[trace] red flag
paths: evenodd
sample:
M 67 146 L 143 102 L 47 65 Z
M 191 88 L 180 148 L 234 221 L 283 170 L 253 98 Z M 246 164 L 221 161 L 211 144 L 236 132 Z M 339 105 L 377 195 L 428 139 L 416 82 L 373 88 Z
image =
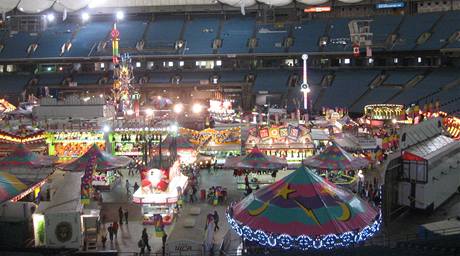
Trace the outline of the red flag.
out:
M 359 57 L 360 55 L 360 50 L 359 45 L 354 45 L 353 48 L 353 53 L 354 57 Z

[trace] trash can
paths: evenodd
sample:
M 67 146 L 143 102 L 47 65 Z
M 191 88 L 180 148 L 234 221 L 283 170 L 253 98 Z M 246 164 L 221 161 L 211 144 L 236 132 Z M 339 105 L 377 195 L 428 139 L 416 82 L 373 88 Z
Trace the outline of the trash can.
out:
M 205 201 L 206 199 L 206 190 L 204 189 L 203 188 L 200 192 L 200 199 L 201 201 Z

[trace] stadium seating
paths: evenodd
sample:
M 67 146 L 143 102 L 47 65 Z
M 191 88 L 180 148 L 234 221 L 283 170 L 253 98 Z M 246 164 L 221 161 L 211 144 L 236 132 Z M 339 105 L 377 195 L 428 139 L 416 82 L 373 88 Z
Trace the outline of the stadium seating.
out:
M 410 16 L 405 16 L 404 20 L 398 32 L 399 33 L 399 37 L 398 41 L 394 44 L 393 50 L 400 51 L 406 51 L 414 49 L 416 46 L 416 41 L 421 34 L 429 31 L 434 24 L 442 15 L 438 13 L 427 13 L 425 14 L 421 14 Z
M 77 84 L 77 85 L 82 84 L 97 84 L 99 79 L 101 78 L 101 74 L 95 73 L 81 73 L 79 74 L 74 74 L 73 77 L 73 81 L 78 83 Z
M 330 87 L 324 89 L 324 95 L 318 99 L 315 103 L 315 107 L 320 107 L 324 106 L 329 107 L 343 107 L 347 108 L 359 97 L 367 90 L 370 83 L 376 77 L 379 72 L 372 70 L 347 70 L 345 71 L 338 71 L 335 73 L 335 77 Z
M 120 34 L 120 40 L 119 47 L 122 48 L 135 48 L 137 43 L 141 40 L 148 23 L 147 21 L 131 21 L 127 20 L 129 21 L 125 21 L 117 23 L 117 29 L 119 30 Z
M 433 33 L 429 39 L 423 44 L 419 45 L 416 49 L 421 50 L 434 50 L 439 49 L 443 47 L 448 43 L 448 39 L 452 34 L 458 30 L 458 27 L 452 24 L 460 24 L 460 17 L 459 12 L 446 12 L 443 16 L 439 23 L 437 24 L 435 29 Z
M 41 33 L 38 39 L 38 47 L 35 52 L 31 53 L 30 57 L 35 58 L 50 58 L 60 56 L 62 50 L 62 46 L 67 42 L 71 40 L 72 36 L 76 29 L 76 25 L 72 24 L 57 24 L 49 28 L 45 32 Z
M 385 41 L 386 41 L 388 36 L 395 31 L 397 27 L 401 22 L 403 18 L 403 16 L 394 16 L 386 15 L 384 16 L 376 16 L 376 17 L 372 19 L 372 21 L 370 25 L 370 29 L 373 34 L 372 39 L 374 45 L 380 45 L 384 46 Z
M 294 43 L 289 49 L 290 52 L 318 52 L 318 42 L 320 37 L 324 34 L 326 26 L 325 22 L 318 20 L 312 20 L 314 21 L 309 21 L 293 27 L 293 32 L 292 34 L 294 39 Z
M 158 51 L 163 52 L 167 52 L 174 53 L 175 42 L 179 39 L 181 31 L 183 27 L 184 23 L 184 19 L 180 17 L 159 17 L 151 22 L 148 27 L 146 31 L 144 40 L 147 41 L 145 45 L 144 50 L 151 50 L 154 52 Z
M 331 19 L 326 30 L 330 33 L 326 34 L 329 36 L 329 41 L 325 47 L 324 46 L 324 50 L 329 52 L 334 51 L 340 52 L 347 51 L 352 51 L 352 46 L 350 40 L 350 31 L 348 27 L 348 23 L 353 19 L 343 18 L 336 19 Z
M 284 41 L 288 34 L 289 27 L 284 24 L 279 24 L 275 25 L 257 25 L 257 32 L 256 37 L 258 41 L 257 46 L 254 51 L 257 53 L 275 53 L 284 52 L 285 48 L 284 45 Z
M 213 50 L 212 45 L 215 38 L 216 40 L 220 20 L 217 18 L 196 18 L 191 20 L 187 21 L 186 26 L 184 37 L 186 41 L 186 49 L 185 54 L 212 54 Z
M 84 25 L 79 28 L 71 42 L 72 44 L 70 51 L 65 53 L 63 57 L 86 57 L 92 52 L 99 42 L 103 41 L 108 37 L 112 27 L 112 23 L 108 22 L 91 22 Z
M 8 59 L 25 58 L 29 55 L 27 51 L 28 47 L 33 43 L 37 41 L 38 34 L 32 34 L 25 32 L 11 32 L 4 37 L 4 48 L 0 54 L 0 58 L 4 59 Z
M 425 102 L 418 102 L 423 100 L 428 97 L 428 100 L 431 100 L 432 98 L 436 99 L 435 94 L 439 91 L 441 87 L 459 78 L 460 78 L 460 74 L 453 69 L 440 69 L 434 71 L 427 76 L 421 81 L 411 88 L 406 89 L 400 94 L 389 102 L 390 103 L 402 104 L 421 103 L 423 104 Z M 441 102 L 444 100 L 440 98 Z
M 410 70 L 398 70 L 394 71 L 390 71 L 386 73 L 389 76 L 385 79 L 384 84 L 397 85 L 403 85 L 413 78 L 419 73 L 418 71 Z
M 266 91 L 270 93 L 283 93 L 287 92 L 288 88 L 288 82 L 289 76 L 294 72 L 287 70 L 278 70 L 274 72 L 274 70 L 259 70 L 256 74 L 256 78 L 252 91 L 255 92 Z
M 380 86 L 371 90 L 358 101 L 350 110 L 352 112 L 362 112 L 364 108 L 364 106 L 371 104 L 382 103 L 384 103 L 401 90 L 401 88 L 392 86 Z
M 21 94 L 29 80 L 31 79 L 31 75 L 16 74 L 18 75 L 11 75 L 7 74 L 9 75 L 0 75 L 0 96 L 3 98 L 17 98 Z
M 62 82 L 64 78 L 63 74 L 57 74 L 53 73 L 49 74 L 44 73 L 46 74 L 40 74 L 39 77 L 38 85 L 44 86 L 53 85 L 60 85 Z
M 224 54 L 233 53 L 246 53 L 249 51 L 248 46 L 248 41 L 253 35 L 255 27 L 255 21 L 254 17 L 232 17 L 224 22 L 223 29 L 221 35 L 222 42 L 222 46 L 219 50 L 219 53 L 226 53 Z

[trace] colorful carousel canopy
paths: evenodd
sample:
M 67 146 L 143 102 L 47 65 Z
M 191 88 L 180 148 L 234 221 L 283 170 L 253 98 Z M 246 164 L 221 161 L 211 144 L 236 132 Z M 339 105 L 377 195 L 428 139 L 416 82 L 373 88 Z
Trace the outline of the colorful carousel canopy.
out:
M 20 194 L 28 188 L 29 186 L 24 183 L 24 182 L 20 180 L 15 176 L 11 174 L 4 172 L 0 172 L 0 203 L 2 203 L 10 199 L 11 199 Z
M 26 182 L 33 183 L 39 182 L 45 179 L 53 172 L 53 168 L 54 162 L 52 158 L 47 156 L 43 156 L 38 154 L 31 151 L 23 144 L 18 144 L 14 150 L 7 156 L 1 159 L 0 160 L 0 172 L 6 172 L 14 175 L 21 180 Z
M 84 171 L 88 167 L 91 157 L 95 155 L 96 157 L 96 164 L 97 162 L 96 169 L 98 171 L 106 171 L 114 169 L 121 168 L 127 166 L 131 162 L 130 158 L 123 156 L 113 156 L 106 152 L 100 150 L 98 146 L 95 143 L 86 153 L 77 159 L 61 165 L 60 164 L 59 168 L 67 171 Z
M 351 154 L 347 152 L 339 146 L 334 143 L 328 147 L 321 153 L 317 155 L 312 156 L 304 160 L 304 163 L 307 167 L 324 170 L 355 170 L 365 168 L 370 164 L 366 158 L 355 157 Z
M 288 166 L 287 161 L 281 158 L 276 157 L 272 156 L 268 156 L 262 152 L 255 146 L 250 153 L 244 156 L 234 157 L 227 158 L 223 168 L 238 169 L 242 169 L 265 170 L 277 170 L 282 169 Z
M 361 242 L 369 238 L 379 230 L 381 221 L 380 214 L 366 202 L 360 199 L 353 194 L 341 188 L 335 186 L 327 182 L 307 168 L 301 167 L 291 174 L 269 186 L 263 188 L 250 195 L 232 207 L 227 215 L 228 220 L 231 226 L 243 239 L 256 242 L 263 246 L 278 247 L 285 249 L 298 249 L 303 250 L 339 247 Z

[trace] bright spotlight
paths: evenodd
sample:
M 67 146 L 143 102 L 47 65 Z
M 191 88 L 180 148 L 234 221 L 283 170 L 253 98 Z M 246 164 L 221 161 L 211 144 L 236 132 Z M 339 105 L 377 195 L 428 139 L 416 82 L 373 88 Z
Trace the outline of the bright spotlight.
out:
M 48 21 L 49 22 L 53 22 L 55 19 L 55 15 L 52 13 L 50 13 L 46 15 L 46 17 Z
M 175 132 L 174 133 L 178 131 L 178 126 L 174 124 L 169 127 L 171 132 Z
M 145 109 L 145 114 L 148 116 L 152 116 L 154 113 L 153 109 L 147 108 L 149 109 Z
M 204 107 L 200 104 L 196 103 L 192 106 L 192 112 L 196 114 L 201 112 L 203 108 Z
M 173 111 L 178 114 L 182 112 L 183 110 L 183 105 L 180 103 L 179 103 L 175 105 L 174 104 Z
M 124 18 L 124 13 L 121 11 L 117 11 L 116 15 L 116 19 L 119 20 L 123 20 Z
M 132 109 L 128 109 L 126 113 L 127 113 L 127 115 L 131 116 L 132 114 L 133 116 L 134 112 Z
M 90 15 L 86 12 L 85 12 L 81 14 L 81 18 L 83 22 L 85 22 L 89 20 L 90 19 Z
M 108 133 L 110 130 L 110 126 L 106 125 L 103 126 L 103 131 L 104 133 Z

